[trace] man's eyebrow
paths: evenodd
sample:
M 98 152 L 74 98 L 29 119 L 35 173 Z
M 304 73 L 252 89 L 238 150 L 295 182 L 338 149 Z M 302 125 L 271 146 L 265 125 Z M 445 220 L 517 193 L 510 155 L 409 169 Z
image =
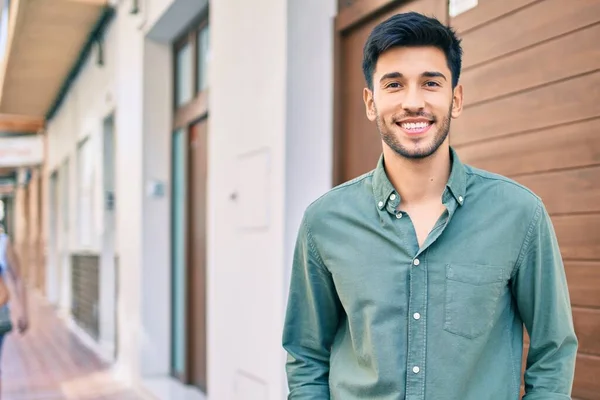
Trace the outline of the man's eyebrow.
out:
M 434 71 L 426 71 L 421 74 L 422 77 L 434 78 L 437 77 L 442 78 L 445 80 L 447 80 L 446 76 L 440 72 Z
M 397 72 L 391 72 L 386 74 L 385 74 L 381 77 L 380 82 L 381 82 L 388 79 L 393 79 L 402 78 L 403 76 L 401 73 Z
M 431 78 L 441 78 L 445 80 L 447 80 L 446 76 L 440 72 L 436 71 L 426 71 L 421 74 L 422 77 Z M 383 82 L 384 80 L 391 79 L 395 79 L 402 78 L 404 77 L 402 73 L 398 72 L 391 72 L 385 74 L 380 78 L 380 82 Z

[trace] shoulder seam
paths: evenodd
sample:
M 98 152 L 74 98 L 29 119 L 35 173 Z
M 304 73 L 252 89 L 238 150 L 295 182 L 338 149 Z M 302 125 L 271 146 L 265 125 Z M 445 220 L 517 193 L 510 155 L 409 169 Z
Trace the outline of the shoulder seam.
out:
M 537 206 L 533 216 L 530 222 L 526 236 L 524 240 L 512 273 L 511 278 L 515 276 L 519 270 L 525 256 L 529 250 L 532 235 L 534 228 L 538 223 L 539 220 L 542 213 L 542 202 L 538 200 Z
M 364 174 L 351 180 L 341 184 L 333 188 L 332 188 L 325 193 L 324 193 L 314 200 L 309 204 L 309 207 L 320 200 L 321 199 L 331 193 L 350 186 L 357 184 L 370 177 L 373 175 L 374 171 L 370 171 L 370 172 Z
M 307 220 L 305 218 L 302 222 L 306 230 L 308 245 L 309 243 L 310 250 L 315 256 L 319 265 L 321 268 L 320 269 L 329 274 L 331 274 L 323 261 L 323 260 L 314 242 L 314 238 L 311 232 L 310 227 Z
M 536 200 L 540 200 L 539 196 L 532 191 L 528 188 L 520 184 L 500 175 L 492 176 L 487 176 L 480 173 L 472 170 L 466 170 L 467 175 L 474 175 L 485 179 L 497 181 L 501 181 L 505 183 L 509 184 L 523 190 L 533 196 Z

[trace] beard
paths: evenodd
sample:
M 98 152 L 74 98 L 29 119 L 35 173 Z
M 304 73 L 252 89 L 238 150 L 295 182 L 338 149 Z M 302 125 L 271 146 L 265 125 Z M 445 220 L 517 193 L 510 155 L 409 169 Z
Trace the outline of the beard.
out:
M 452 108 L 451 105 L 449 112 L 443 119 L 437 130 L 432 142 L 425 146 L 412 149 L 408 148 L 401 143 L 396 134 L 388 127 L 385 124 L 376 108 L 375 109 L 377 115 L 376 122 L 380 135 L 384 143 L 390 147 L 394 152 L 402 157 L 412 159 L 421 159 L 426 158 L 434 154 L 437 150 L 444 142 L 449 134 Z M 392 120 L 395 126 L 395 121 L 408 117 L 432 117 L 422 111 L 418 113 L 413 113 L 405 114 L 398 118 L 394 117 Z M 437 125 L 437 119 L 433 118 L 434 125 Z

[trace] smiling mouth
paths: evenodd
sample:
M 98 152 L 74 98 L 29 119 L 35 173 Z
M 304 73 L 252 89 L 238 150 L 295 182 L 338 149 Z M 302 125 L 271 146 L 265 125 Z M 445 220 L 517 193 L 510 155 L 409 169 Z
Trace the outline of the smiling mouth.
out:
M 420 134 L 426 132 L 433 125 L 433 121 L 421 121 L 417 122 L 397 122 L 396 124 L 408 134 Z

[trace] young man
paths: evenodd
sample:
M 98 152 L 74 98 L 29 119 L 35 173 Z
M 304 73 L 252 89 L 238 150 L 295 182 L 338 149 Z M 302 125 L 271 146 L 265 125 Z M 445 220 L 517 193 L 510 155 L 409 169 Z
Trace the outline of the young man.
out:
M 299 233 L 294 259 L 283 343 L 288 355 L 287 370 L 291 399 L 517 400 L 520 392 L 523 324 L 532 338 L 525 373 L 526 400 L 562 400 L 570 398 L 577 346 L 563 264 L 550 218 L 540 199 L 527 189 L 506 178 L 462 164 L 449 142 L 450 119 L 460 117 L 463 103 L 463 89 L 459 83 L 462 49 L 453 31 L 436 20 L 414 13 L 396 15 L 374 28 L 364 48 L 363 68 L 367 84 L 364 94 L 367 117 L 378 125 L 384 151 L 375 170 L 330 191 L 307 208 Z

